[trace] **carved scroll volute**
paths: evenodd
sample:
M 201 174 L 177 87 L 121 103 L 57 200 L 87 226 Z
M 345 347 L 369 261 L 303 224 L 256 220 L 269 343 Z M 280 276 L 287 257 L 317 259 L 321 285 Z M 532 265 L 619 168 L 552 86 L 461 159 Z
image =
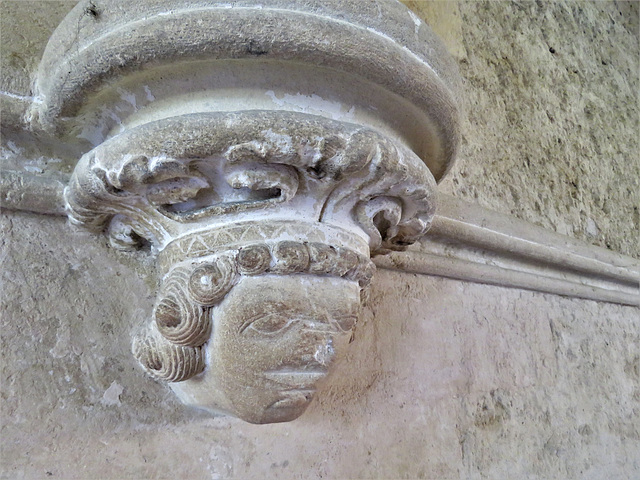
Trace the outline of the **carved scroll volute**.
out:
M 159 285 L 154 308 L 133 341 L 132 352 L 147 373 L 168 384 L 185 403 L 258 423 L 289 421 L 301 414 L 343 350 L 347 347 L 375 268 L 370 256 L 406 248 L 427 232 L 435 211 L 435 186 L 453 162 L 459 138 L 455 95 L 457 76 L 454 63 L 425 25 L 416 26 L 415 19 L 399 2 L 262 0 L 258 9 L 251 0 L 198 2 L 101 0 L 99 18 L 87 16 L 83 1 L 67 17 L 50 39 L 34 85 L 35 100 L 27 117 L 32 130 L 65 139 L 86 154 L 78 161 L 64 195 L 70 222 L 108 235 L 112 246 L 122 249 L 148 249 L 158 263 Z

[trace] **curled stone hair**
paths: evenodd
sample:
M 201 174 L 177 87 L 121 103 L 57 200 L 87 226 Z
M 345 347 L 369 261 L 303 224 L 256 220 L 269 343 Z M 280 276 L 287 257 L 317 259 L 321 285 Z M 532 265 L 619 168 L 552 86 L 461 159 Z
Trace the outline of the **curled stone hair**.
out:
M 375 271 L 375 266 L 368 256 L 359 254 L 350 249 L 314 242 L 281 241 L 270 245 L 265 243 L 249 245 L 238 249 L 235 261 L 240 274 L 250 276 L 266 273 L 287 274 L 304 273 L 342 277 L 359 282 L 361 288 L 368 286 Z
M 361 289 L 368 287 L 376 267 L 368 257 L 346 248 L 317 243 L 286 241 L 251 244 L 205 257 L 183 262 L 172 269 L 165 277 L 153 315 L 155 321 L 147 335 L 134 339 L 133 354 L 150 374 L 164 380 L 174 382 L 186 380 L 202 372 L 205 367 L 202 346 L 210 337 L 212 329 L 211 308 L 219 303 L 239 280 L 243 276 L 254 276 L 271 273 L 280 275 L 303 274 L 334 276 L 358 282 Z
M 202 345 L 209 338 L 211 331 L 211 323 L 207 308 L 202 308 L 200 302 L 191 301 L 195 296 L 188 297 L 187 291 L 191 292 L 192 288 L 193 278 L 207 277 L 206 272 L 199 272 L 204 267 L 200 267 L 193 272 L 190 279 L 185 269 L 175 269 L 168 277 L 163 286 L 162 292 L 153 313 L 156 327 L 161 335 L 173 343 L 180 345 L 196 347 Z
M 134 337 L 132 350 L 134 355 L 147 371 L 157 378 L 171 382 L 177 382 L 186 380 L 202 372 L 205 366 L 204 359 L 204 353 L 200 347 L 190 347 L 177 345 L 157 335 Z
M 196 303 L 204 306 L 216 304 L 224 298 L 232 286 L 236 279 L 236 270 L 232 260 L 227 256 L 223 256 L 218 258 L 213 262 L 209 262 L 199 266 L 193 270 L 188 281 L 188 290 L 191 297 Z

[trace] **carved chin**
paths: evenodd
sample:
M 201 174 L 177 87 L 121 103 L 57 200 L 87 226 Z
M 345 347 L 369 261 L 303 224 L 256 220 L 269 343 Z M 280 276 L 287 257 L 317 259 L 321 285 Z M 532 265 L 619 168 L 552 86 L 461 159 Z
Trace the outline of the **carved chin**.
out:
M 249 410 L 230 412 L 235 416 L 250 423 L 259 424 L 286 422 L 294 420 L 303 414 L 313 399 L 314 390 L 289 390 L 280 393 L 279 399 L 267 406 L 255 406 Z
M 294 420 L 303 414 L 313 399 L 316 391 L 316 385 L 302 382 L 298 387 L 288 387 L 279 386 L 275 388 L 234 388 L 230 391 L 223 392 L 220 388 L 212 388 L 207 383 L 206 375 L 201 379 L 194 379 L 183 382 L 171 384 L 171 387 L 184 403 L 207 411 L 214 414 L 230 415 L 241 419 L 250 423 L 261 424 L 283 422 Z
M 295 372 L 291 371 L 271 372 L 264 375 L 270 380 L 277 382 L 286 389 L 278 391 L 278 399 L 270 404 L 263 410 L 259 420 L 244 419 L 253 423 L 263 423 L 284 422 L 294 420 L 303 414 L 313 399 L 316 390 L 316 386 L 327 374 L 327 370 L 317 371 L 301 371 Z
M 295 419 L 302 415 L 310 403 L 314 394 L 314 390 L 292 390 L 287 392 L 283 392 L 283 398 L 274 403 L 265 410 L 262 419 L 259 423 L 269 423 L 290 421 Z

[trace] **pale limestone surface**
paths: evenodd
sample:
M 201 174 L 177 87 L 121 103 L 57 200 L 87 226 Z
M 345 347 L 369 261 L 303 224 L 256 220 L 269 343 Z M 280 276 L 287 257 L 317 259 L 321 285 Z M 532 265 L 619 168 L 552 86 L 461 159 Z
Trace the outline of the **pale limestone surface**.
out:
M 301 418 L 288 424 L 256 426 L 225 417 L 213 418 L 184 408 L 167 387 L 146 377 L 130 353 L 130 336 L 152 308 L 157 284 L 150 261 L 111 250 L 105 239 L 72 229 L 62 219 L 10 213 L 2 218 L 1 398 L 2 420 L 1 478 L 535 478 L 633 478 L 640 469 L 640 323 L 638 309 L 380 270 L 375 278 L 371 298 L 343 365 Z M 544 3 L 540 14 L 535 3 L 461 3 L 464 51 L 458 51 L 466 90 L 468 122 L 460 162 L 444 189 L 482 204 L 636 256 L 638 251 L 637 177 L 637 75 L 637 41 L 633 2 L 581 3 L 585 34 L 569 11 L 577 4 L 565 2 Z M 8 32 L 17 31 L 28 46 L 20 55 L 28 66 L 38 65 L 28 56 L 42 50 L 32 38 L 45 39 L 63 15 L 58 2 L 24 2 L 29 8 L 10 18 L 3 2 L 3 53 Z M 3 69 L 3 86 L 30 84 Z M 619 6 L 628 20 L 609 25 Z M 556 46 L 542 42 L 545 36 L 566 43 Z M 616 60 L 602 66 L 601 52 Z M 589 101 L 595 106 L 590 120 L 585 108 Z M 565 70 L 576 64 L 578 75 Z
M 638 5 L 636 1 L 556 2 L 432 2 L 403 0 L 415 12 L 416 20 L 423 19 L 442 37 L 459 64 L 464 83 L 463 141 L 456 166 L 442 185 L 443 191 L 571 236 L 635 257 L 640 256 L 640 185 L 639 106 L 640 102 Z M 0 79 L 2 90 L 18 96 L 30 96 L 30 74 L 34 73 L 48 37 L 64 16 L 77 2 L 45 2 L 3 0 L 2 5 L 2 72 Z M 2 116 L 7 118 L 12 110 L 7 107 Z M 3 152 L 9 157 L 14 156 L 10 148 Z
M 136 266 L 141 261 L 108 248 L 104 239 L 69 229 L 65 222 L 27 214 L 4 217 L 2 343 L 2 477 L 10 478 L 80 478 L 631 478 L 640 468 L 640 349 L 638 309 L 380 270 L 375 278 L 371 297 L 343 363 L 300 420 L 284 424 L 255 426 L 227 417 L 212 418 L 181 406 L 167 386 L 148 378 L 129 353 L 130 333 L 153 304 L 154 274 Z
M 30 94 L 31 82 L 30 76 L 36 70 L 47 42 L 52 32 L 78 1 L 47 1 L 43 9 L 43 2 L 30 0 L 23 1 L 9 0 L 1 0 L 0 7 L 2 14 L 0 18 L 1 31 L 0 36 L 1 41 L 0 58 L 2 65 L 2 75 L 0 75 L 0 87 L 2 91 L 24 96 Z
M 184 403 L 230 414 L 253 423 L 292 421 L 302 414 L 349 339 L 359 311 L 360 299 L 376 269 L 369 256 L 406 248 L 426 233 L 434 215 L 436 181 L 449 169 L 459 142 L 458 113 L 450 83 L 457 83 L 457 67 L 427 26 L 417 30 L 406 7 L 390 0 L 375 0 L 361 6 L 343 1 L 240 0 L 231 5 L 219 0 L 180 2 L 161 0 L 133 4 L 127 0 L 101 0 L 100 4 L 78 4 L 51 35 L 33 86 L 33 100 L 24 118 L 34 135 L 55 135 L 61 142 L 90 148 L 77 163 L 64 194 L 69 220 L 96 233 L 108 232 L 114 248 L 149 248 L 167 268 L 160 270 L 161 285 L 148 330 L 134 337 L 132 352 L 149 374 L 169 382 Z M 303 103 L 288 105 L 293 97 Z
M 443 190 L 495 210 L 510 214 L 558 232 L 635 257 L 640 256 L 640 102 L 639 27 L 640 3 L 633 1 L 555 2 L 468 2 L 447 3 L 449 31 L 461 30 L 462 39 L 449 39 L 449 45 L 460 60 L 466 113 L 463 117 L 463 141 L 457 163 L 443 185 Z M 431 15 L 437 23 L 443 16 L 440 8 L 434 14 L 428 2 L 407 2 L 428 20 Z

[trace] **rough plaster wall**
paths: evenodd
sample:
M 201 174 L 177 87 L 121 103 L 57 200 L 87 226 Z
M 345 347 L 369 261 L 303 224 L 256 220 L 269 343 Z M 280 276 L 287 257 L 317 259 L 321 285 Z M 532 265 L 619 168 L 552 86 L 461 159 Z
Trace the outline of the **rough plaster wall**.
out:
M 464 138 L 457 165 L 443 185 L 443 191 L 573 237 L 632 256 L 640 257 L 640 68 L 639 27 L 640 3 L 633 1 L 486 1 L 432 2 L 405 0 L 406 4 L 433 26 L 459 61 L 465 92 Z
M 0 89 L 4 92 L 8 92 L 16 95 L 27 96 L 31 94 L 31 75 L 36 69 L 49 37 L 55 28 L 77 2 L 71 1 L 4 0 L 3 0 L 0 3 L 0 59 L 2 70 L 0 77 Z
M 638 309 L 380 270 L 348 356 L 331 384 L 320 390 L 308 411 L 293 423 L 257 427 L 229 418 L 210 418 L 179 405 L 167 388 L 145 376 L 129 353 L 131 333 L 144 319 L 152 304 L 153 276 L 133 258 L 107 248 L 103 239 L 73 230 L 62 221 L 26 214 L 3 217 L 2 278 L 5 301 L 2 312 L 2 478 L 124 479 L 129 478 L 302 478 L 631 478 L 640 471 L 640 323 Z

